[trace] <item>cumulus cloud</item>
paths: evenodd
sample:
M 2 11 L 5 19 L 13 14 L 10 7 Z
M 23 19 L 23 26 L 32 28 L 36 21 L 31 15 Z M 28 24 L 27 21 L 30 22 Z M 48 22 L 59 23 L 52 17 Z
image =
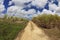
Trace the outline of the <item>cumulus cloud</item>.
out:
M 59 15 L 60 15 L 60 7 L 57 8 L 55 13 Z
M 14 2 L 11 1 L 10 0 L 8 5 L 10 5 Z
M 17 12 L 19 8 L 20 7 L 14 6 L 12 6 L 8 8 L 7 13 L 8 16 L 12 16 L 17 13 Z
M 0 4 L 3 4 L 3 1 L 5 0 L 0 0 Z
M 58 5 L 60 8 L 60 1 Z
M 15 3 L 15 5 L 17 5 L 17 6 L 22 6 L 23 7 L 24 6 L 24 3 L 28 3 L 28 2 L 31 2 L 31 5 L 38 6 L 38 7 L 44 7 L 44 5 L 47 3 L 48 0 L 12 0 Z M 43 3 L 43 4 L 42 3 Z M 42 4 L 42 5 L 41 5 Z
M 24 17 L 28 18 L 32 16 L 35 12 L 35 11 L 36 10 L 32 9 L 28 11 L 22 10 L 16 11 L 18 12 L 14 15 L 17 17 Z
M 19 5 L 21 2 L 23 4 L 27 2 L 34 1 L 32 0 L 13 0 L 11 1 L 15 2 L 16 5 L 18 1 Z
M 27 11 L 24 10 L 20 11 L 24 14 L 33 14 L 37 12 L 33 9 L 31 9 Z
M 31 15 L 37 12 L 33 9 L 28 10 L 30 11 L 21 10 L 23 9 L 17 6 L 10 6 L 12 7 L 8 8 L 7 15 L 10 16 L 15 16 L 20 17 L 24 17 L 29 14 L 31 14 Z
M 27 12 L 26 10 L 22 10 L 27 5 L 24 5 L 24 3 L 27 3 L 32 1 L 32 3 L 30 5 L 28 5 L 30 7 L 30 5 L 37 6 L 37 7 L 41 7 L 41 8 L 44 7 L 45 4 L 47 3 L 47 0 L 39 0 L 37 1 L 37 0 L 12 0 L 12 2 L 11 1 L 9 5 L 13 2 L 15 3 L 15 6 L 9 7 L 7 13 L 9 16 L 13 16 L 14 14 L 15 16 L 24 16 L 25 17 L 26 14 L 26 18 L 28 16 L 32 17 L 33 15 L 37 15 L 37 14 L 35 14 L 36 13 L 36 10 L 35 9 L 29 9 Z M 42 3 L 43 3 L 43 4 Z M 41 4 L 42 4 L 42 5 Z
M 0 0 L 0 18 L 3 18 L 4 16 L 4 14 L 2 13 L 5 9 L 3 3 L 4 0 Z
M 49 10 L 53 10 L 56 11 L 57 7 L 57 5 L 50 3 L 49 6 Z
M 44 9 L 42 13 L 41 14 L 45 13 L 46 14 L 54 14 L 56 13 L 49 10 Z
M 32 1 L 33 0 L 12 0 L 15 4 L 17 6 L 22 6 L 23 8 L 24 4 L 24 3 Z
M 47 1 L 48 0 L 34 0 L 33 2 L 32 0 L 32 5 L 40 7 L 44 7 L 46 5 Z
M 2 13 L 2 11 L 6 10 L 5 9 L 3 3 L 4 0 L 0 0 L 0 13 Z
M 26 17 L 26 18 L 31 18 L 40 14 L 46 13 L 46 14 L 54 14 L 57 13 L 58 14 L 59 13 L 60 14 L 60 0 L 58 0 L 59 2 L 58 6 L 56 4 L 53 3 L 54 0 L 51 0 L 52 2 L 48 2 L 48 0 L 13 0 L 9 2 L 9 5 L 11 5 L 13 1 L 15 4 L 15 5 L 8 8 L 7 14 L 8 16 L 17 16 L 17 17 L 24 17 L 24 18 Z M 34 8 L 32 8 L 27 11 L 23 9 L 24 8 L 28 6 L 30 9 L 31 5 L 37 7 L 37 8 L 43 8 L 43 11 L 42 12 L 39 11 L 37 13 L 36 10 Z M 45 6 L 47 2 L 50 4 L 48 6 L 49 6 L 49 10 L 46 9 L 44 9 Z M 24 4 L 24 3 L 29 3 L 29 2 L 32 2 L 29 4 L 27 5 Z M 54 12 L 52 12 L 53 10 Z M 58 8 L 59 7 L 59 8 Z
M 4 9 L 4 5 L 0 4 L 0 14 Z

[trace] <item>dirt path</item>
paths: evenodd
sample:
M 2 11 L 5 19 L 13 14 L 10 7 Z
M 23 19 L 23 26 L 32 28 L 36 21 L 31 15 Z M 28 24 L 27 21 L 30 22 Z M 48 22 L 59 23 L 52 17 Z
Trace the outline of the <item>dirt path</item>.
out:
M 40 28 L 37 27 L 36 24 L 31 21 L 29 21 L 28 24 L 24 30 L 21 36 L 20 33 L 15 40 L 50 40 L 48 36 L 46 35 L 45 35 L 44 31 Z

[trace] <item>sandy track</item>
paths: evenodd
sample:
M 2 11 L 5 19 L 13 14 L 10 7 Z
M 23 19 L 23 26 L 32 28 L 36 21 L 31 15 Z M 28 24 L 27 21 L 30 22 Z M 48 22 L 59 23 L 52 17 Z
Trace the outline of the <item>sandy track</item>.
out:
M 40 27 L 39 29 L 37 25 L 36 27 L 36 24 L 31 21 L 29 21 L 28 24 L 22 33 L 21 35 L 19 32 L 19 34 L 15 40 L 50 40 L 48 36 L 47 35 L 46 36 L 44 32 Z

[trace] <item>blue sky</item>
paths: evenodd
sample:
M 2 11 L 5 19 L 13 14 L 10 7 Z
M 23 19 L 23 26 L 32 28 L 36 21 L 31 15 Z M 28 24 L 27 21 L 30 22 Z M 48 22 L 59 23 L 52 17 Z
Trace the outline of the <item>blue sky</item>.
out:
M 25 17 L 30 18 L 34 16 L 36 16 L 43 13 L 48 13 L 46 14 L 50 13 L 53 14 L 51 13 L 55 14 L 54 13 L 60 14 L 59 9 L 60 11 L 59 7 L 60 9 L 60 0 L 3 0 L 4 10 L 3 9 L 3 14 L 6 14 L 6 12 L 8 16 L 12 16 Z M 10 5 L 9 6 L 9 4 L 10 4 Z
M 28 8 L 27 7 L 22 9 L 25 9 L 27 12 L 29 9 L 35 9 L 37 13 L 38 10 L 42 12 L 43 8 L 38 8 L 35 6 L 31 5 L 31 6 L 32 7 Z M 7 5 L 10 3 L 8 2 L 13 0 L 4 0 L 4 3 L 3 3 L 5 7 L 6 11 L 8 7 L 13 6 L 14 6 L 14 3 L 10 4 L 12 5 Z M 48 7 L 49 3 L 47 2 L 44 8 L 48 10 L 49 10 L 49 5 Z M 52 2 L 58 6 L 58 1 L 57 0 L 54 0 L 54 2 Z M 28 5 L 32 2 L 27 2 L 29 3 L 25 3 L 25 5 Z M 51 2 L 51 0 L 47 0 L 50 2 Z
M 3 11 L 7 12 L 7 8 L 14 5 L 14 3 L 10 4 L 12 5 L 7 5 L 10 3 L 8 2 L 13 0 L 4 0 L 3 5 L 4 5 L 6 10 Z

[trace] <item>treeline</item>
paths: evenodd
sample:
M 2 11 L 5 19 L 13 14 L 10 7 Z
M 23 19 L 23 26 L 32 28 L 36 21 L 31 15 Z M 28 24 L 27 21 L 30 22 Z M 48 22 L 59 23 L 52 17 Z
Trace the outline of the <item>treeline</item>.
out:
M 60 28 L 60 15 L 59 17 L 56 13 L 55 15 L 49 14 L 40 14 L 42 15 L 38 15 L 38 16 L 33 18 L 32 21 L 38 25 L 40 27 L 47 28 L 48 29 L 56 27 Z

